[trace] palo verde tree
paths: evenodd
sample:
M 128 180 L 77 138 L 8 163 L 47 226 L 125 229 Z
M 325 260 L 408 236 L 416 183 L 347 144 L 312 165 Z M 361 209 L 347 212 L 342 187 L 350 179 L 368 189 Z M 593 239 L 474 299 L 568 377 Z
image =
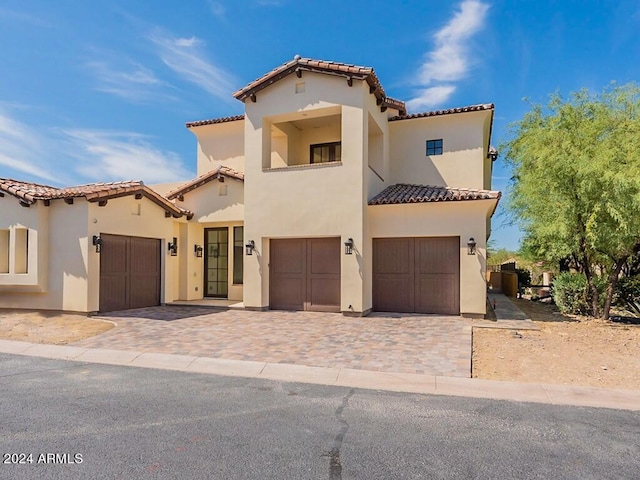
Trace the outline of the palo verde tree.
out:
M 597 94 L 582 90 L 565 99 L 558 94 L 552 95 L 547 105 L 533 105 L 520 121 L 512 125 L 509 139 L 500 148 L 513 173 L 511 194 L 508 203 L 508 208 L 525 233 L 525 245 L 542 259 L 554 262 L 569 256 L 586 278 L 593 316 L 608 318 L 615 285 L 622 268 L 640 247 L 640 89 L 634 83 L 623 86 L 612 86 Z M 596 279 L 598 275 L 606 281 L 604 309 L 600 309 L 601 299 Z

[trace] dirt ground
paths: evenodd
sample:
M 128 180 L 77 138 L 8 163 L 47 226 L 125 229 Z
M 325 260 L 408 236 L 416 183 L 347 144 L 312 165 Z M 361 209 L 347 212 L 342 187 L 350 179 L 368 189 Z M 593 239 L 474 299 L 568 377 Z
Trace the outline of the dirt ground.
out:
M 61 345 L 67 344 L 102 333 L 114 327 L 112 323 L 87 317 L 82 315 L 66 314 L 55 312 L 22 311 L 0 310 L 0 338 L 2 339 Z
M 581 317 L 561 315 L 554 306 L 522 299 L 514 299 L 515 304 L 532 319 L 540 330 L 507 330 L 480 328 L 473 328 L 473 378 L 540 383 L 563 384 L 608 388 L 640 390 L 640 325 L 628 325 Z

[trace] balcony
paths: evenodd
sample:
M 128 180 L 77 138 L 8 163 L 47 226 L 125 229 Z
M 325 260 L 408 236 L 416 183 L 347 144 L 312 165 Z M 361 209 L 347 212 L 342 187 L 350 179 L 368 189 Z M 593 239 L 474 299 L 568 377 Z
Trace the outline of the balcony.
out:
M 341 164 L 342 158 L 342 116 L 339 107 L 300 112 L 296 112 L 289 115 L 264 119 L 263 126 L 269 129 L 268 145 L 263 144 L 263 149 L 266 153 L 263 157 L 263 170 L 297 169 L 311 167 L 321 167 Z

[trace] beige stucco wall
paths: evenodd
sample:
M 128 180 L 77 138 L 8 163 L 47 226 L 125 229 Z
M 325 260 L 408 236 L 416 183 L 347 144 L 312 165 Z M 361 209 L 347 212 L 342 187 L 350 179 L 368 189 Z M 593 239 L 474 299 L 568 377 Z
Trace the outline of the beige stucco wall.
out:
M 255 240 L 257 247 L 257 254 L 245 258 L 245 281 L 244 302 L 247 307 L 266 307 L 269 303 L 269 241 L 274 238 L 340 237 L 342 242 L 352 237 L 355 244 L 355 255 L 341 255 L 341 311 L 367 312 L 372 306 L 371 248 L 366 211 L 367 200 L 388 185 L 390 176 L 389 129 L 386 119 L 390 112 L 382 112 L 366 83 L 355 81 L 351 88 L 344 78 L 304 72 L 301 80 L 292 75 L 258 93 L 256 103 L 246 101 L 245 137 L 246 141 L 245 219 L 245 240 Z M 342 160 L 340 164 L 301 166 L 274 171 L 270 169 L 273 147 L 269 133 L 274 123 L 318 116 L 340 116 L 339 135 L 335 125 L 301 132 L 297 137 L 297 155 L 308 157 L 309 144 L 342 140 Z M 304 93 L 295 93 L 295 84 L 305 81 Z M 373 164 L 382 180 L 370 170 L 369 163 Z
M 358 247 L 363 245 L 364 199 L 366 195 L 365 162 L 367 126 L 367 106 L 368 88 L 355 81 L 353 87 L 348 87 L 346 79 L 304 72 L 302 79 L 305 83 L 305 93 L 295 94 L 295 84 L 301 81 L 292 75 L 258 93 L 256 103 L 246 101 L 245 137 L 246 141 L 245 218 L 245 241 L 255 240 L 258 252 L 245 258 L 244 275 L 245 279 L 244 302 L 246 307 L 266 307 L 269 303 L 269 240 L 273 238 L 340 237 L 343 242 L 352 237 Z M 291 111 L 312 114 L 317 109 L 325 109 L 327 115 L 341 114 L 340 136 L 342 140 L 342 162 L 338 164 L 301 166 L 280 170 L 262 169 L 271 162 L 271 122 L 286 120 Z M 356 256 L 343 256 L 341 274 L 341 309 L 359 311 L 367 308 L 363 287 L 361 267 Z M 325 131 L 321 141 L 331 141 Z M 310 143 L 315 142 L 309 134 Z
M 443 115 L 390 122 L 390 150 L 392 183 L 403 183 L 485 189 L 486 151 L 484 133 L 485 119 L 491 115 L 490 111 L 473 112 Z M 443 139 L 443 155 L 426 156 L 426 140 Z
M 87 249 L 86 202 L 76 202 L 72 205 L 67 205 L 61 200 L 53 200 L 48 208 L 41 201 L 27 208 L 21 207 L 16 199 L 9 196 L 0 199 L 0 228 L 11 226 L 28 228 L 29 232 L 28 266 L 26 274 L 8 275 L 0 275 L 0 306 L 7 308 L 19 308 L 76 311 L 87 311 L 87 282 L 86 267 Z
M 196 221 L 200 223 L 223 222 L 233 222 L 242 221 L 244 217 L 244 185 L 241 181 L 226 177 L 224 182 L 220 182 L 216 180 L 211 181 L 200 187 L 185 194 L 182 201 L 176 199 L 176 205 L 187 209 L 195 213 L 192 221 Z
M 244 120 L 240 120 L 189 128 L 190 130 L 197 138 L 197 176 L 202 175 L 222 165 L 229 167 L 238 171 L 244 171 Z
M 443 202 L 419 204 L 377 205 L 368 207 L 371 229 L 371 238 L 400 237 L 425 237 L 460 236 L 460 314 L 481 315 L 486 314 L 486 263 L 485 220 L 495 201 L 491 200 L 475 201 Z M 477 242 L 477 255 L 468 255 L 466 243 L 472 236 Z
M 483 134 L 484 138 L 483 149 L 484 157 L 483 161 L 484 165 L 483 170 L 484 177 L 483 178 L 483 188 L 489 190 L 492 188 L 492 183 L 493 161 L 488 154 L 489 151 L 492 131 L 493 115 L 493 110 L 490 114 L 485 116 L 483 127 Z

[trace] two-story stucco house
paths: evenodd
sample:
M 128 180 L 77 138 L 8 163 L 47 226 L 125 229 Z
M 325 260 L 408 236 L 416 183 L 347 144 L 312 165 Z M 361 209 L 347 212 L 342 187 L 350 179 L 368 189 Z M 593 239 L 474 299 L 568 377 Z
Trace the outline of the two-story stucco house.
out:
M 372 68 L 296 57 L 234 93 L 234 97 L 244 103 L 244 115 L 191 122 L 186 125 L 197 138 L 197 178 L 185 184 L 148 187 L 137 181 L 89 185 L 61 189 L 0 178 L 0 307 L 55 309 L 86 312 L 114 310 L 212 297 L 243 302 L 244 308 L 331 311 L 363 316 L 372 310 L 480 316 L 486 313 L 485 246 L 500 193 L 491 189 L 492 163 L 497 153 L 489 146 L 494 105 L 488 104 L 408 115 L 403 102 L 388 97 Z

